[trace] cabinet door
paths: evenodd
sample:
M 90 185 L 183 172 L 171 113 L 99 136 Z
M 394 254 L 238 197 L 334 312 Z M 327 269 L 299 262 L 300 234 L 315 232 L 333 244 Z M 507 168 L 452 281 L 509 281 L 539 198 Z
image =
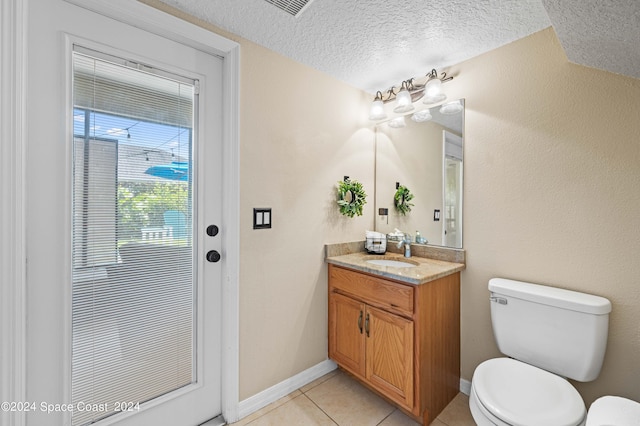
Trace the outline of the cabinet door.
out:
M 367 306 L 365 314 L 366 356 L 366 378 L 370 384 L 391 399 L 408 409 L 412 409 L 414 397 L 414 347 L 413 343 L 414 337 L 414 325 L 412 321 L 372 307 Z
M 364 377 L 365 369 L 364 313 L 366 307 L 363 303 L 339 294 L 331 293 L 329 300 L 329 356 L 344 368 L 359 376 Z

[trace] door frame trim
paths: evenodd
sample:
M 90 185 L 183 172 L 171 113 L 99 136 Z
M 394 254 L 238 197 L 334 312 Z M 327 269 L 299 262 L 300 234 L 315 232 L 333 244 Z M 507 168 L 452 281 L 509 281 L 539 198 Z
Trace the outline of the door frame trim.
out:
M 0 142 L 0 198 L 4 200 L 0 214 L 0 229 L 3 236 L 0 243 L 0 321 L 1 327 L 0 346 L 0 401 L 25 401 L 26 365 L 26 264 L 25 205 L 26 201 L 25 162 L 25 149 L 27 136 L 26 119 L 27 39 L 27 0 L 3 0 L 0 5 L 0 65 Z M 0 423 L 12 426 L 21 426 L 25 424 L 25 412 L 10 412 L 0 411 Z
M 10 0 L 2 2 L 0 12 L 1 29 L 0 34 L 2 66 L 0 77 L 1 98 L 0 103 L 0 135 L 2 142 L 0 156 L 0 198 L 12 201 L 3 205 L 0 216 L 0 228 L 4 237 L 0 243 L 0 276 L 2 284 L 0 288 L 2 315 L 0 390 L 1 401 L 24 401 L 26 393 L 25 349 L 26 333 L 26 243 L 25 202 L 27 197 L 25 179 L 25 148 L 27 140 L 26 115 L 28 0 Z M 240 47 L 238 43 L 134 0 L 64 0 L 75 5 L 219 57 L 223 59 L 223 195 L 223 213 L 224 231 L 221 235 L 225 261 L 222 273 L 222 337 L 221 348 L 222 376 L 221 391 L 222 415 L 230 422 L 238 420 L 239 390 L 239 205 L 239 121 Z M 25 424 L 25 413 L 14 413 L 10 416 L 2 411 L 3 425 L 20 426 Z

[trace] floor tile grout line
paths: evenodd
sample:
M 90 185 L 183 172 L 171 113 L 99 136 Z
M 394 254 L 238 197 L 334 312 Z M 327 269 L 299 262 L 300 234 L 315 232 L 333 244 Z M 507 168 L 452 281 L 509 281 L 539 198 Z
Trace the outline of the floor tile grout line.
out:
M 254 419 L 248 422 L 243 424 L 244 426 L 248 426 L 263 417 L 277 409 L 286 405 L 293 401 L 296 398 L 305 394 L 299 389 L 297 389 L 269 404 L 256 411 L 260 411 L 265 410 L 265 411 Z M 289 398 L 287 401 L 282 403 L 283 404 L 275 405 L 281 398 Z M 290 396 L 296 392 L 301 394 L 290 398 Z M 256 413 L 253 413 L 246 417 L 248 417 Z M 239 420 L 242 421 L 243 419 Z
M 306 391 L 301 393 L 306 397 L 319 409 L 333 422 L 338 426 L 341 426 L 337 421 L 311 398 L 310 396 L 306 395 Z M 399 409 L 395 408 L 388 414 L 388 415 L 384 417 L 377 423 L 376 422 L 376 426 L 378 426 L 382 423 L 388 418 L 395 412 Z
M 277 401 L 262 408 L 267 410 L 247 423 L 242 423 L 246 426 L 249 426 L 256 423 L 256 421 L 266 416 L 275 410 L 279 409 L 288 405 L 299 397 L 304 395 L 308 401 L 309 401 L 318 409 L 336 426 L 342 426 L 311 397 L 308 393 L 320 386 L 325 384 L 338 376 L 338 374 L 331 374 L 331 376 L 321 381 L 313 383 L 313 386 L 310 387 L 303 391 L 304 386 L 290 393 L 283 398 L 287 397 L 288 400 L 270 409 L 268 407 L 273 405 Z M 385 421 L 391 417 L 396 411 L 402 411 L 395 407 L 392 411 L 378 422 L 375 426 L 380 426 Z M 435 420 L 436 420 L 445 426 L 449 426 L 449 422 L 446 422 L 438 416 Z M 293 397 L 290 396 L 296 393 L 298 394 Z
M 335 377 L 337 373 L 336 374 L 332 374 L 334 372 L 331 372 L 326 375 L 298 389 L 301 393 L 305 394 L 315 388 L 325 383 Z M 313 384 L 313 386 L 304 391 L 301 389 L 310 384 Z M 323 378 L 324 377 L 325 377 L 323 381 L 317 381 Z M 329 377 L 327 377 L 329 374 L 331 374 Z
M 301 391 L 304 396 L 308 398 L 311 403 L 313 404 L 327 416 L 332 422 L 338 426 L 340 426 L 336 420 L 334 419 L 307 394 L 307 392 L 308 392 L 336 377 L 335 373 L 329 377 L 321 382 L 317 383 L 312 387 L 303 392 L 304 391 Z
M 310 397 L 304 393 L 301 394 L 304 396 L 313 404 L 324 414 L 337 426 L 340 426 L 338 422 L 333 418 L 324 410 Z
M 381 424 L 395 412 L 397 411 L 397 408 L 393 408 L 395 409 L 393 410 L 379 422 L 375 425 L 378 426 Z
M 300 390 L 304 396 L 305 396 L 328 417 L 338 426 L 342 426 L 338 422 L 312 399 L 307 393 L 313 389 L 335 378 L 337 374 L 335 374 L 310 388 L 303 392 L 300 388 Z M 394 413 L 399 409 L 395 406 L 392 411 L 386 416 L 381 419 L 375 426 L 379 426 L 382 423 Z

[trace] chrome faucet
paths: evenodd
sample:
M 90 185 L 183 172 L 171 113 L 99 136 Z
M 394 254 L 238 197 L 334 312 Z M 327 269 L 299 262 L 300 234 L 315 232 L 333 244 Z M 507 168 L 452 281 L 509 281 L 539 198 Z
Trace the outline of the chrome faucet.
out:
M 403 240 L 402 240 L 398 243 L 397 247 L 401 249 L 404 244 L 404 257 L 406 258 L 410 258 L 411 256 L 411 236 L 408 234 L 404 234 Z

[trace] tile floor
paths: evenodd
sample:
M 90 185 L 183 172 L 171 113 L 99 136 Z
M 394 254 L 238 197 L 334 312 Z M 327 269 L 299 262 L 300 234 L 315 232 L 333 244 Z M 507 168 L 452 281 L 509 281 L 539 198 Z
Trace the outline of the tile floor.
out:
M 353 426 L 418 426 L 416 422 L 340 370 L 335 370 L 328 374 L 235 423 L 230 426 L 301 426 L 324 425 Z M 460 392 L 456 397 L 431 425 L 433 426 L 476 426 L 469 409 L 467 396 Z

